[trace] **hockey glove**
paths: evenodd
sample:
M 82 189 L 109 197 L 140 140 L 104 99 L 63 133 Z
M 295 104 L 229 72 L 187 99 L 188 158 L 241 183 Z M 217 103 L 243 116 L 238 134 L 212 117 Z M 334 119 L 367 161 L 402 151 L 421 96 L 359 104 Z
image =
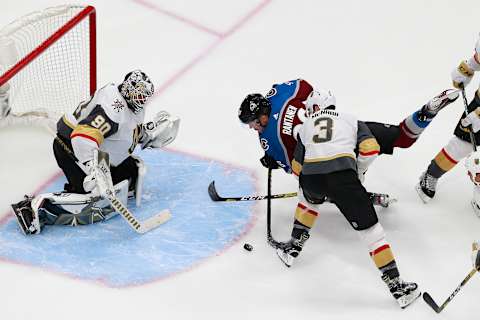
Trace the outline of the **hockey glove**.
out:
M 177 135 L 179 127 L 180 120 L 178 117 L 170 115 L 167 111 L 161 111 L 156 114 L 153 120 L 146 123 L 142 125 L 142 131 L 140 140 L 142 149 L 149 148 L 160 148 L 165 146 L 169 144 L 174 141 Z
M 473 267 L 480 271 L 480 243 L 478 242 L 474 242 L 472 245 L 472 259 Z
M 459 88 L 465 88 L 469 84 L 472 79 L 475 72 L 480 70 L 480 65 L 476 59 L 474 55 L 467 61 L 463 61 L 451 72 L 451 76 L 454 87 Z
M 472 127 L 472 129 L 474 133 L 478 132 L 480 129 L 480 107 L 475 110 L 469 113 L 465 118 L 461 120 L 461 123 L 463 127 L 468 127 L 470 124 Z
M 272 157 L 265 153 L 265 154 L 260 160 L 261 164 L 266 168 L 273 169 L 278 169 L 279 167 L 279 166 L 276 160 Z

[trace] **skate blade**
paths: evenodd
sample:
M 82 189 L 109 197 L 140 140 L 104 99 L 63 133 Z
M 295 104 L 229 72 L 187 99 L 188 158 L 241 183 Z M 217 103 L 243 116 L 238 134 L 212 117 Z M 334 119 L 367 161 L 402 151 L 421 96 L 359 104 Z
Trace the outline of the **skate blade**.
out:
M 417 193 L 419 197 L 425 205 L 426 204 L 433 198 L 428 197 L 424 192 L 423 194 L 423 192 L 420 185 L 418 183 L 415 187 Z
M 404 309 L 410 305 L 418 299 L 421 295 L 421 291 L 418 289 L 403 297 L 401 297 L 405 299 L 398 300 L 399 303 L 401 308 Z

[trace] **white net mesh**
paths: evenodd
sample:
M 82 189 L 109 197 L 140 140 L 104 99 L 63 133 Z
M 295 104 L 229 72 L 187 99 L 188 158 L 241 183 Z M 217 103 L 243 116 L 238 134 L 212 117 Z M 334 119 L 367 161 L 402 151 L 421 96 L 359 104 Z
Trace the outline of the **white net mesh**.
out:
M 95 74 L 91 72 L 91 60 L 96 58 L 90 56 L 90 47 L 94 45 L 94 39 L 90 39 L 90 23 L 88 15 L 83 17 L 86 8 L 82 6 L 57 6 L 22 17 L 0 30 L 0 77 L 6 73 L 11 67 L 19 63 L 25 66 L 20 70 L 7 82 L 10 87 L 9 92 L 9 104 L 12 114 L 17 115 L 39 110 L 43 110 L 48 112 L 49 117 L 57 118 L 65 112 L 72 112 L 79 103 L 89 98 L 92 90 L 90 80 Z M 48 47 L 44 46 L 47 40 L 57 32 L 63 35 Z M 80 14 L 82 18 L 71 30 L 66 30 L 71 20 L 77 18 Z M 30 61 L 24 59 L 34 51 L 42 52 L 37 57 Z

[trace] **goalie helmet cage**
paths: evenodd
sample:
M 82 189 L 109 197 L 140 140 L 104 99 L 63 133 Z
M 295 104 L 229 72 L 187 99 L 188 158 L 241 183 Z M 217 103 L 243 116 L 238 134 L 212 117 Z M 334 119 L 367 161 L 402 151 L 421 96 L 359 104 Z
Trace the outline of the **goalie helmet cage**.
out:
M 34 12 L 16 20 L 0 30 L 0 93 L 8 91 L 9 97 L 10 115 L 0 120 L 0 127 L 21 123 L 25 124 L 36 123 L 52 126 L 64 112 L 73 112 L 80 102 L 87 100 L 93 95 L 96 89 L 96 14 L 94 6 L 66 5 L 61 5 Z

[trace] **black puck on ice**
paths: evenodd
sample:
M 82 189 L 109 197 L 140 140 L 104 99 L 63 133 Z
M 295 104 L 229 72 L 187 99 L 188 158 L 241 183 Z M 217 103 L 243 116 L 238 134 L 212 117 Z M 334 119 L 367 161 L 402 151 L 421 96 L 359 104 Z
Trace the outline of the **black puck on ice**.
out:
M 248 251 L 252 251 L 253 250 L 253 246 L 247 243 L 245 243 L 243 247 L 244 247 L 244 249 Z

